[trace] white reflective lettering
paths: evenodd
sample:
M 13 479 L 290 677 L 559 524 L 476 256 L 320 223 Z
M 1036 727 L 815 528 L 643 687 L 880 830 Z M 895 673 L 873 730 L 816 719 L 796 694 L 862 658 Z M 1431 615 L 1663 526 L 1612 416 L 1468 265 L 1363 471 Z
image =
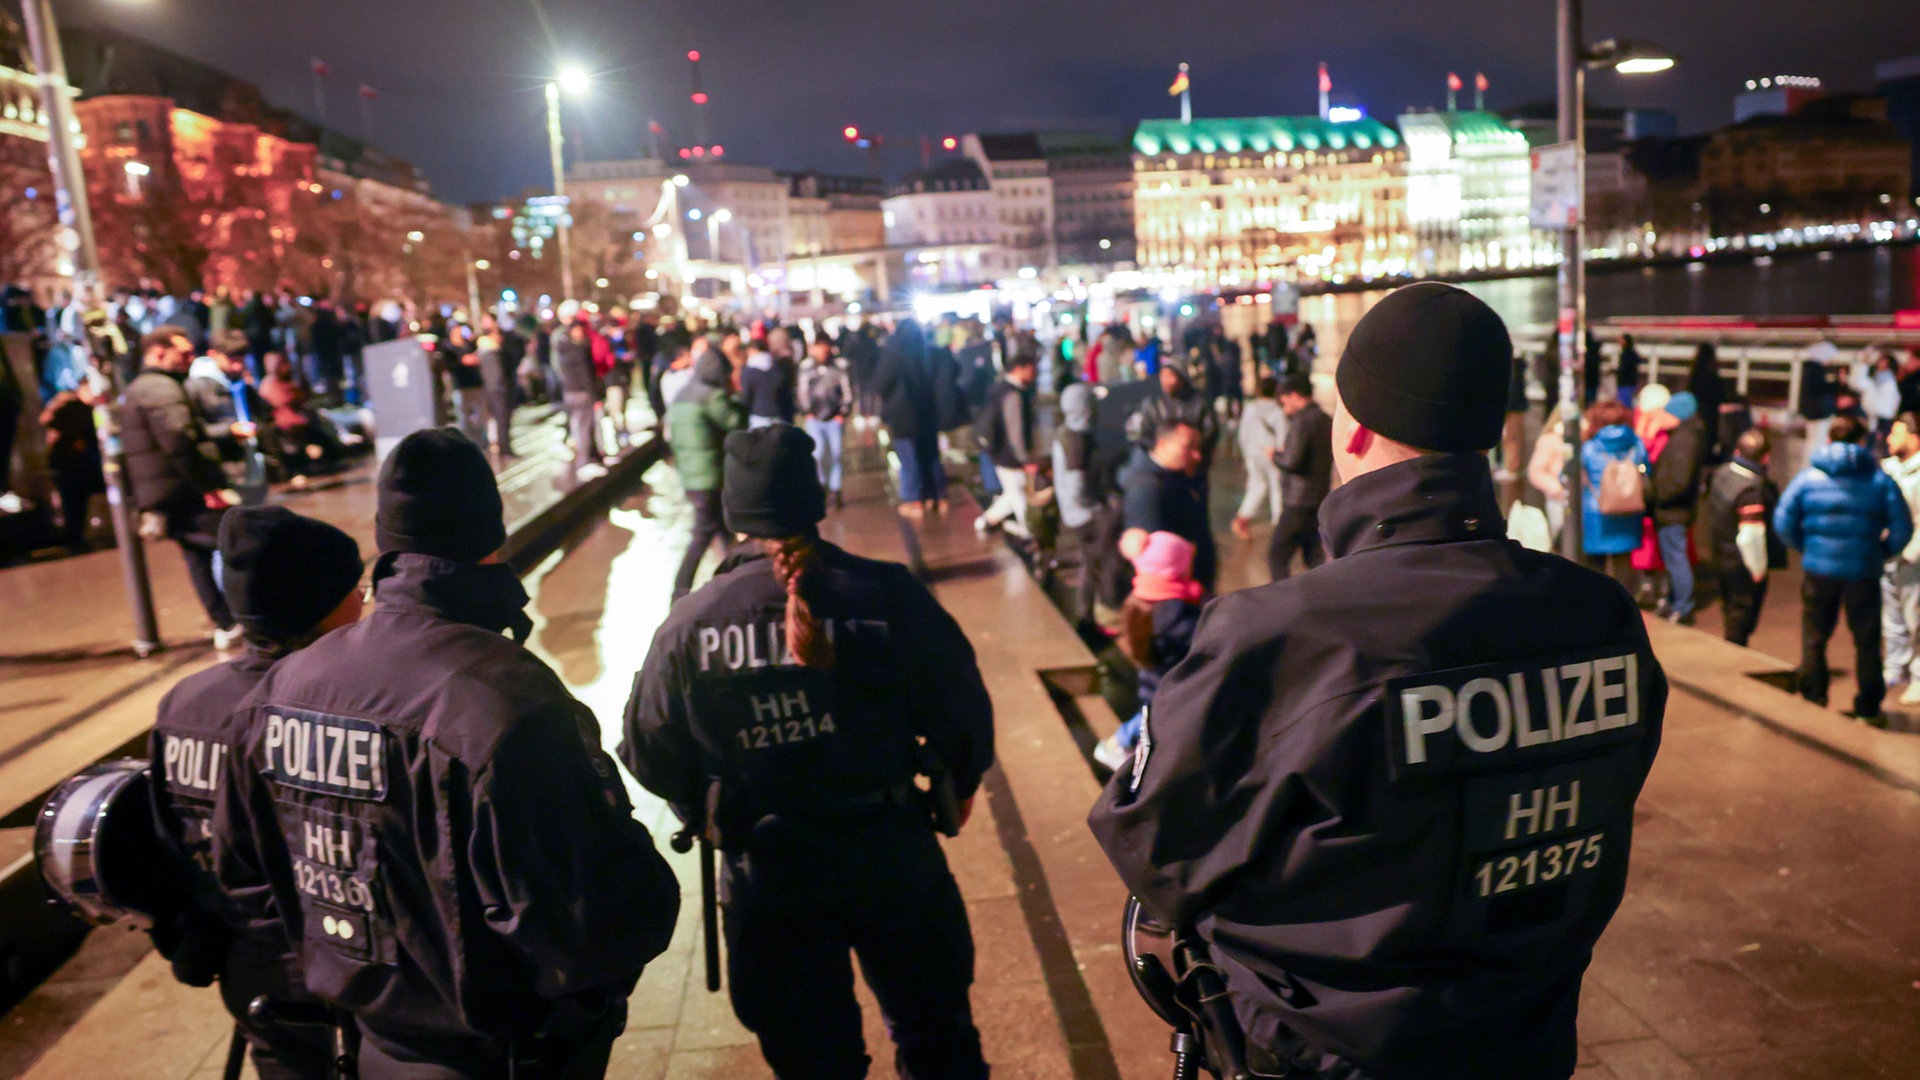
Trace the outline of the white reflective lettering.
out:
M 1454 725 L 1454 693 L 1444 686 L 1431 685 L 1406 689 L 1401 692 L 1401 707 L 1407 747 L 1406 752 L 1408 764 L 1420 764 L 1427 760 L 1425 737 L 1446 730 Z
M 698 640 L 700 655 L 700 671 L 705 672 L 711 671 L 713 654 L 721 649 L 721 636 L 718 628 L 708 627 L 701 627 L 698 632 Z
M 1490 753 L 1503 748 L 1512 737 L 1513 719 L 1505 689 L 1498 680 L 1490 678 L 1476 678 L 1466 683 L 1459 691 L 1454 709 L 1456 717 L 1455 727 L 1463 743 L 1470 749 L 1479 753 Z M 1493 700 L 1496 725 L 1492 734 L 1484 735 L 1476 728 L 1471 704 L 1480 696 Z

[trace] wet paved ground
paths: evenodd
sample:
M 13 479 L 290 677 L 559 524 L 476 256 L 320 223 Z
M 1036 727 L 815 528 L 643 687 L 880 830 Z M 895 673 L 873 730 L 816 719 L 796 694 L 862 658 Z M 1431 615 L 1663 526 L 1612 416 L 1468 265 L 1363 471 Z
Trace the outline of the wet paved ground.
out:
M 1896 1077 L 1920 1075 L 1920 935 L 1912 898 L 1920 884 L 1920 797 L 1683 692 L 1674 694 L 1667 739 L 1641 805 L 1628 896 L 1591 967 L 1581 1021 L 1582 1078 L 1618 1080 L 1660 1077 Z M 610 746 L 631 681 L 661 617 L 689 520 L 669 466 L 655 466 L 642 490 L 530 577 L 538 649 L 600 717 Z M 1055 973 L 1044 966 L 1019 907 L 1022 892 L 991 805 L 949 849 L 969 905 L 981 957 L 974 1002 L 998 1076 L 1073 1077 L 1114 1075 L 1069 1052 Z M 30 1076 L 214 1076 L 223 1043 L 222 1017 L 211 995 L 175 987 L 151 957 L 89 1019 Z M 697 973 L 698 906 L 688 902 L 671 949 L 643 977 L 611 1077 L 761 1077 L 769 1075 L 721 996 L 707 995 Z M 941 596 L 974 629 L 1000 605 L 1019 612 L 1030 587 L 991 544 L 974 548 L 958 507 L 950 522 L 927 526 L 928 545 L 958 560 L 941 574 Z M 1036 763 L 1072 770 L 1080 764 L 1025 740 L 1036 725 L 1004 718 L 1003 756 L 1034 844 L 1042 849 L 1080 839 L 1039 829 L 1050 786 L 1080 793 L 1086 780 L 1061 772 L 1049 786 Z M 1134 1010 L 1104 1008 L 1097 1019 L 1121 1077 L 1160 1077 L 1170 1071 L 1162 1034 Z M 828 522 L 827 535 L 859 551 L 898 559 L 902 540 L 870 475 L 844 516 Z M 1051 660 L 1031 643 L 1060 640 L 1036 624 L 987 629 L 1013 638 L 988 648 L 998 685 Z M 1048 883 L 1063 916 L 1090 893 L 1101 911 L 1115 885 L 1103 867 L 1047 865 Z M 1264 580 L 1264 536 L 1250 546 L 1223 539 L 1224 582 L 1230 587 Z M 884 1030 L 869 999 L 868 1037 L 877 1076 L 889 1076 Z M 659 801 L 636 791 L 642 819 L 663 839 L 673 825 Z M 1083 959 L 1082 977 L 1097 990 L 1110 958 Z M 673 856 L 690 899 L 698 895 L 689 860 Z

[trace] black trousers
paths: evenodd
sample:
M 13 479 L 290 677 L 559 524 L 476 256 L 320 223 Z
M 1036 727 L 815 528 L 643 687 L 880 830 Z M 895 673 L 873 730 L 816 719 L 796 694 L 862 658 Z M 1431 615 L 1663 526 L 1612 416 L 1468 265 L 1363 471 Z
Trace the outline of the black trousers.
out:
M 686 491 L 685 495 L 694 512 L 694 521 L 690 542 L 675 580 L 672 597 L 676 600 L 692 591 L 693 582 L 701 562 L 715 538 L 725 534 L 721 491 Z
M 251 1054 L 259 1080 L 331 1080 L 333 1073 L 333 1027 L 307 1023 L 263 1023 L 248 1016 L 248 1005 L 257 997 L 264 996 L 277 1005 L 318 1006 L 318 1001 L 306 993 L 296 964 L 288 958 L 273 955 L 276 951 L 242 940 L 232 947 L 219 981 L 221 998 L 251 1047 Z
M 515 389 L 511 382 L 486 388 L 486 402 L 489 416 L 496 428 L 496 436 L 499 453 L 504 456 L 513 454 L 511 442 L 511 421 L 514 408 Z
M 100 492 L 103 485 L 99 468 L 96 463 L 91 469 L 83 467 L 65 467 L 54 470 L 53 479 L 60 498 L 62 515 L 61 538 L 64 545 L 76 549 L 85 543 L 90 521 L 89 511 L 92 496 Z
M 1768 589 L 1767 578 L 1756 583 L 1743 565 L 1719 573 L 1719 586 L 1722 603 L 1725 640 L 1745 647 L 1757 626 Z
M 168 534 L 180 547 L 192 585 L 208 617 L 218 630 L 235 626 L 235 621 L 217 581 L 213 568 L 218 542 L 220 524 L 226 510 L 200 510 L 176 515 L 169 520 Z
M 1099 577 L 1101 566 L 1101 539 L 1104 534 L 1102 518 L 1106 508 L 1100 507 L 1090 521 L 1073 530 L 1078 544 L 1081 564 L 1079 580 L 1076 591 L 1075 616 L 1084 621 L 1092 617 L 1099 588 Z
M 1803 654 L 1798 676 L 1800 694 L 1809 701 L 1825 706 L 1830 676 L 1826 656 L 1827 646 L 1843 609 L 1855 645 L 1857 689 L 1853 712 L 1860 716 L 1878 716 L 1886 692 L 1882 668 L 1881 593 L 1879 578 L 1851 581 L 1808 574 L 1802 585 L 1803 613 L 1802 620 Z
M 524 1069 L 517 1073 L 509 1063 L 516 1049 L 509 1040 L 423 1036 L 411 1033 L 397 1037 L 369 1029 L 364 1019 L 359 1024 L 360 1038 L 357 1059 L 359 1080 L 509 1080 L 529 1074 Z M 585 1027 L 545 1041 L 542 1059 L 533 1075 L 545 1080 L 602 1080 L 606 1075 L 614 1042 L 624 1030 L 627 1018 L 627 1002 L 618 1000 L 608 1011 L 584 1022 Z
M 891 808 L 859 821 L 801 823 L 769 816 L 755 826 L 745 854 L 727 854 L 722 881 L 730 997 L 740 1021 L 759 1038 L 763 1054 L 781 1080 L 858 1080 L 869 1071 L 850 955 L 857 957 L 896 1045 L 895 1068 L 902 1080 L 984 1080 L 988 1073 L 970 1010 L 974 949 L 965 907 L 935 836 L 923 821 Z
M 1281 580 L 1290 576 L 1290 566 L 1296 553 L 1302 556 L 1305 565 L 1309 570 L 1325 562 L 1326 555 L 1319 529 L 1318 507 L 1297 507 L 1284 505 L 1272 535 L 1268 556 L 1269 569 L 1273 580 Z

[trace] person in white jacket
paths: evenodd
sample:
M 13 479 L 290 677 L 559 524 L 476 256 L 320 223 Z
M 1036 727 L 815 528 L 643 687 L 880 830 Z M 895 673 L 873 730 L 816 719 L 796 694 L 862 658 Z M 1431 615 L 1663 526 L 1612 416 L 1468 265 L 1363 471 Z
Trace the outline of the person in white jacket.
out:
M 1851 382 L 1853 389 L 1859 394 L 1861 407 L 1870 425 L 1876 445 L 1882 444 L 1887 438 L 1901 407 L 1901 397 L 1893 358 L 1886 350 L 1875 350 L 1867 362 L 1856 365 Z
M 1904 706 L 1920 706 L 1920 656 L 1916 656 L 1915 641 L 1920 634 L 1920 531 L 1897 556 L 1886 563 L 1882 579 L 1882 628 L 1885 647 L 1883 671 L 1890 691 L 1905 684 L 1898 700 Z M 1886 472 L 1895 480 L 1911 512 L 1920 520 L 1920 419 L 1910 412 L 1900 414 L 1892 423 L 1888 441 L 1890 454 L 1882 463 Z
M 1232 522 L 1233 531 L 1242 541 L 1251 540 L 1251 521 L 1264 504 L 1269 507 L 1269 524 L 1278 523 L 1281 507 L 1281 474 L 1271 457 L 1284 443 L 1290 421 L 1276 400 L 1277 382 L 1270 374 L 1258 379 L 1255 397 L 1247 403 L 1240 418 L 1238 438 L 1246 469 L 1246 492 Z

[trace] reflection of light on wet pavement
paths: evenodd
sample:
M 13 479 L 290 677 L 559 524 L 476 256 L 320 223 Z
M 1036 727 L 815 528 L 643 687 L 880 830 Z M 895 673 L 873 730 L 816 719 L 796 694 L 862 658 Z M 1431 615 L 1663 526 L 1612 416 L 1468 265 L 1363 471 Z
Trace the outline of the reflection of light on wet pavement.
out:
M 608 512 L 604 521 L 542 564 L 526 579 L 536 629 L 528 644 L 561 675 L 571 692 L 591 709 L 600 724 L 602 745 L 611 753 L 620 741 L 626 702 L 655 632 L 668 613 L 673 576 L 687 543 L 691 517 L 671 466 L 659 463 L 648 472 L 645 485 Z M 677 826 L 661 802 L 626 778 L 641 820 L 658 832 Z

